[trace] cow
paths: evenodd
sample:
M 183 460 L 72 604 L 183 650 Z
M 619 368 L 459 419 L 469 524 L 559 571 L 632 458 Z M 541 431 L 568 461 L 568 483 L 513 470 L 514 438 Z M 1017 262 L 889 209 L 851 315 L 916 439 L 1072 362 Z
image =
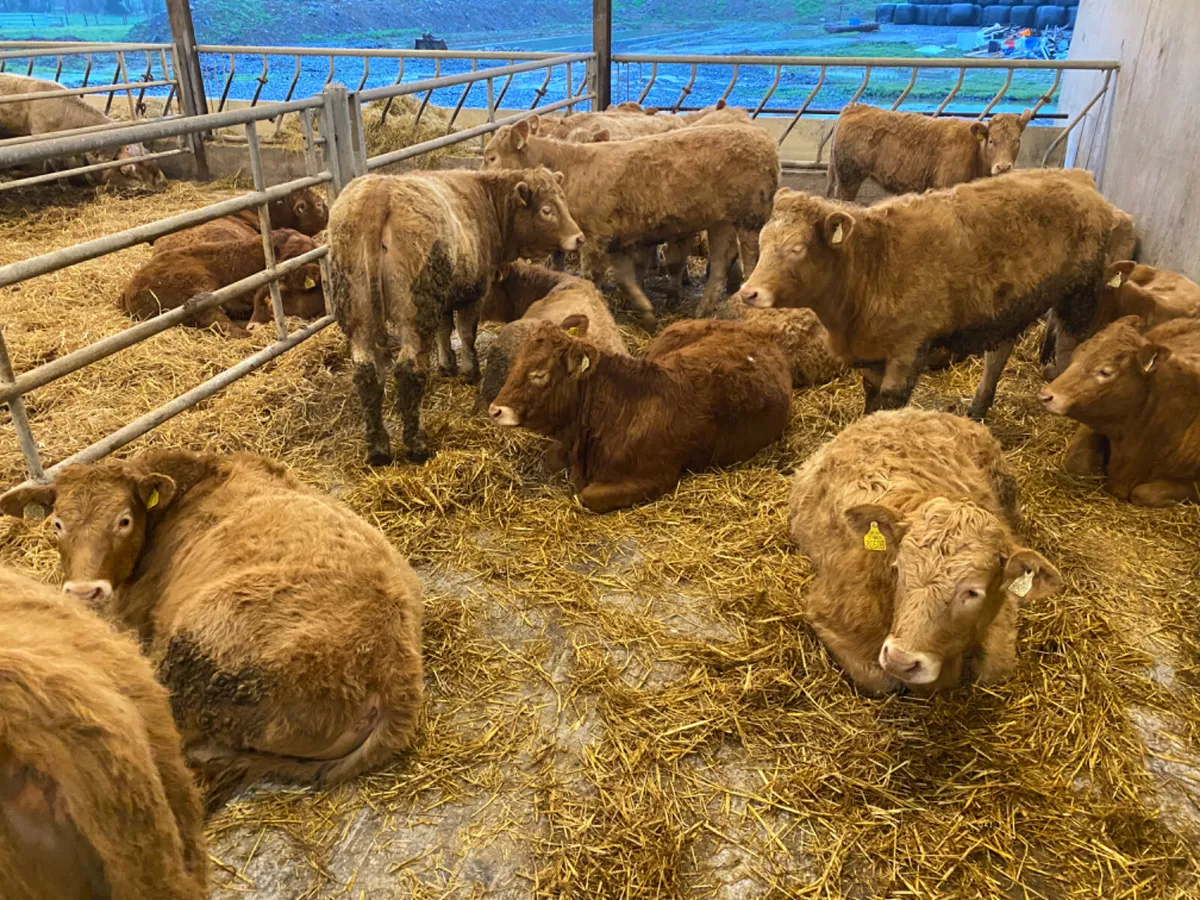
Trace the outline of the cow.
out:
M 31 503 L 51 510 L 65 577 L 64 592 L 136 634 L 156 664 L 159 680 L 167 688 L 186 757 L 202 780 L 210 810 L 245 785 L 262 777 L 327 787 L 385 763 L 412 744 L 422 697 L 422 588 L 405 559 L 380 532 L 325 493 L 305 486 L 281 464 L 247 452 L 224 455 L 173 450 L 151 450 L 129 460 L 66 466 L 51 484 L 20 485 L 0 497 L 0 511 L 17 516 Z
M 260 234 L 260 219 L 258 207 L 222 217 L 195 227 L 161 237 L 155 240 L 152 245 L 155 252 L 184 249 L 196 244 L 249 238 Z M 323 198 L 311 186 L 294 190 L 285 197 L 270 202 L 268 206 L 272 230 L 289 229 L 308 236 L 315 236 L 328 225 L 328 210 Z
M 8 74 L 0 73 L 0 97 L 44 92 L 50 96 L 46 99 L 30 99 L 0 104 L 0 138 L 47 135 L 62 131 L 115 124 L 113 120 L 90 105 L 81 96 L 65 95 L 65 88 L 54 82 Z M 129 160 L 126 164 L 102 170 L 88 176 L 99 175 L 98 182 L 109 187 L 162 187 L 167 178 L 153 161 L 140 159 L 148 154 L 140 143 L 98 153 L 98 159 L 89 161 Z
M 441 374 L 452 376 L 459 368 L 449 339 L 456 323 L 463 349 L 467 379 L 473 382 L 480 377 L 475 342 L 481 300 L 495 271 L 520 256 L 579 250 L 585 239 L 567 206 L 559 175 L 536 168 L 498 172 L 417 172 L 395 176 L 366 176 L 353 181 L 331 207 L 328 232 L 331 305 L 349 344 L 356 388 L 363 408 L 370 466 L 389 465 L 393 460 L 389 436 L 382 418 L 383 380 L 390 360 L 389 334 L 397 334 L 400 346 L 393 373 L 408 459 L 423 463 L 432 454 L 419 417 L 430 353 L 436 339 Z
M 1014 169 L 1023 131 L 1033 116 L 1029 109 L 1020 114 L 995 114 L 988 123 L 954 118 L 935 118 L 922 114 L 885 110 L 865 104 L 850 104 L 842 109 L 831 132 L 832 144 L 826 192 L 828 197 L 853 202 L 867 177 L 895 195 L 942 189 L 979 178 L 1004 174 Z
M 543 137 L 589 142 L 589 136 L 601 131 L 607 132 L 603 140 L 627 140 L 652 134 L 659 134 L 700 124 L 750 124 L 749 113 L 744 109 L 727 106 L 723 99 L 712 106 L 686 113 L 658 115 L 658 110 L 653 108 L 644 110 L 629 108 L 593 113 L 578 113 L 556 118 L 535 118 L 530 122 L 533 131 Z
M 326 310 L 320 266 L 316 263 L 306 263 L 301 267 L 286 274 L 280 280 L 280 295 L 285 316 L 293 316 L 311 320 L 325 314 Z M 248 331 L 253 331 L 263 324 L 273 321 L 274 315 L 269 284 L 260 287 L 254 295 L 252 312 L 246 327 Z
M 949 688 L 966 679 L 989 684 L 1009 676 L 1016 663 L 1016 621 L 1019 603 L 1055 594 L 1064 584 L 1057 570 L 1036 551 L 1019 545 L 1012 533 L 1019 526 L 1018 485 L 997 441 L 983 425 L 950 414 L 910 408 L 879 413 L 853 423 L 808 458 L 795 475 L 789 502 L 788 530 L 799 551 L 811 559 L 815 574 L 805 598 L 805 616 L 832 655 L 860 688 L 874 695 L 906 688 L 921 694 Z
M 718 306 L 713 318 L 748 322 L 769 332 L 790 364 L 793 389 L 805 388 L 828 383 L 847 371 L 844 362 L 835 354 L 830 346 L 827 332 L 811 309 L 759 309 L 748 306 L 735 297 L 731 297 Z
M 1025 170 L 998 178 L 965 183 L 948 190 L 895 198 L 864 209 L 783 188 L 776 197 L 773 217 L 761 233 L 762 253 L 758 264 L 738 296 L 750 305 L 812 308 L 828 331 L 833 350 L 848 363 L 864 370 L 865 413 L 906 405 L 929 353 L 942 347 L 955 355 L 986 352 L 986 364 L 968 414 L 982 420 L 992 404 L 998 379 L 1017 338 L 1051 306 L 1057 309 L 1073 344 L 1091 319 L 1102 283 L 1105 250 L 1112 226 L 1111 207 L 1096 190 L 1090 175 L 1082 170 Z
M 502 267 L 484 299 L 481 318 L 507 322 L 488 348 L 475 410 L 482 412 L 494 401 L 507 379 L 512 363 L 526 339 L 535 331 L 540 321 L 571 328 L 586 319 L 588 339 L 601 350 L 609 353 L 628 355 L 627 348 L 603 296 L 591 281 L 524 262 L 518 261 Z
M 630 141 L 581 144 L 545 139 L 532 134 L 527 119 L 496 131 L 484 150 L 484 167 L 490 169 L 542 165 L 563 173 L 567 202 L 589 241 L 610 254 L 616 280 L 636 307 L 641 325 L 651 331 L 656 323 L 653 308 L 637 280 L 636 249 L 707 230 L 710 249 L 711 274 L 699 308 L 702 315 L 716 305 L 739 241 L 748 262 L 757 261 L 758 231 L 767 220 L 780 176 L 779 156 L 774 140 L 764 131 L 752 126 L 730 125 L 683 129 Z
M 587 339 L 588 322 L 582 315 L 567 323 L 567 329 L 541 322 L 519 350 L 505 384 L 488 411 L 493 423 L 506 427 L 520 426 L 556 440 L 562 447 L 571 480 L 584 507 L 598 514 L 652 500 L 674 489 L 684 472 L 742 462 L 781 436 L 786 426 L 791 392 L 790 366 L 766 333 L 745 323 L 708 320 L 684 320 L 666 328 L 647 348 L 641 360 L 601 350 Z
M 167 694 L 133 640 L 60 592 L 9 569 L 0 568 L 0 615 L 4 636 L 0 643 L 0 895 L 8 900 L 57 900 L 110 897 L 125 900 L 205 900 L 207 864 L 200 797 L 185 765 Z
M 1139 317 L 1129 316 L 1117 320 L 1078 348 L 1068 368 L 1038 395 L 1047 411 L 1076 420 L 1081 424 L 1066 453 L 1065 468 L 1074 475 L 1105 475 L 1108 490 L 1120 500 L 1155 507 L 1200 500 L 1200 320 L 1174 319 L 1141 334 Z
M 1143 331 L 1177 318 L 1200 318 L 1200 286 L 1181 274 L 1138 264 L 1131 260 L 1123 260 L 1109 265 L 1105 274 L 1105 286 L 1084 336 L 1091 337 L 1116 320 L 1129 315 L 1139 317 Z M 1060 328 L 1057 317 L 1049 317 L 1041 351 L 1043 373 L 1047 380 L 1052 380 L 1067 367 L 1055 359 Z
M 157 252 L 128 280 L 117 305 L 133 319 L 147 319 L 183 305 L 193 296 L 214 291 L 264 270 L 266 265 L 262 237 L 257 234 L 237 240 L 192 245 L 187 248 Z M 240 297 L 201 312 L 190 319 L 189 324 L 205 328 L 213 326 L 230 334 L 237 334 L 239 330 L 230 319 L 248 319 L 254 314 L 253 300 Z M 273 251 L 278 262 L 317 249 L 312 239 L 295 231 L 280 229 L 272 232 Z

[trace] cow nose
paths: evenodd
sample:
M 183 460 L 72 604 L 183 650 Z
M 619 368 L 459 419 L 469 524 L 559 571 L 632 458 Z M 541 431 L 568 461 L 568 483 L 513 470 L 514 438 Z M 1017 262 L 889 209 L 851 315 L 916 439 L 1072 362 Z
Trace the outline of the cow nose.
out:
M 1045 407 L 1049 408 L 1054 402 L 1056 398 L 1054 393 L 1047 388 L 1043 388 L 1038 394 L 1038 399 Z
M 993 166 L 992 173 L 994 175 L 1000 175 L 1009 172 L 1012 168 L 1012 163 L 997 163 Z
M 769 294 L 761 289 L 744 288 L 735 296 L 747 305 L 758 308 L 766 308 L 772 306 L 772 300 Z
M 880 651 L 879 664 L 886 671 L 896 677 L 906 681 L 922 680 L 923 670 L 925 666 L 924 654 L 912 653 L 901 648 L 890 636 L 884 643 Z
M 111 583 L 106 580 L 92 580 L 88 581 L 67 581 L 63 586 L 63 592 L 85 603 L 95 603 L 110 597 L 113 591 Z
M 585 236 L 581 233 L 577 233 L 563 242 L 563 249 L 569 252 L 577 250 L 585 243 Z
M 498 419 L 503 413 L 503 408 L 493 404 L 488 407 L 489 416 L 494 419 Z

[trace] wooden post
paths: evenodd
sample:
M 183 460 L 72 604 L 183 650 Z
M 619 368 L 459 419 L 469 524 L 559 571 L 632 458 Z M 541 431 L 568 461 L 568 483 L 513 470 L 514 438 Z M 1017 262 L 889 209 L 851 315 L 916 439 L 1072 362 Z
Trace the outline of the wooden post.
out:
M 208 108 L 203 79 L 199 61 L 189 0 L 166 0 L 175 53 L 176 73 L 179 83 L 180 102 L 186 116 L 207 114 Z M 207 180 L 209 176 L 202 134 L 195 134 L 190 137 L 198 177 L 202 180 Z
M 612 0 L 593 0 L 593 51 L 597 54 L 594 68 L 596 97 L 593 103 L 593 109 L 601 111 L 607 109 L 611 102 L 612 55 Z

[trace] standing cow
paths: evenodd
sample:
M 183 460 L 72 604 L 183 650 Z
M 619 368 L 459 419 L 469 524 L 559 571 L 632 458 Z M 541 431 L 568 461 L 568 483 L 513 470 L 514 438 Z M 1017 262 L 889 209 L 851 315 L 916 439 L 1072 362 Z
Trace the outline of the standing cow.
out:
M 420 421 L 420 406 L 425 391 L 429 356 L 436 339 L 441 374 L 454 375 L 458 367 L 450 341 L 456 323 L 462 344 L 468 381 L 480 377 L 475 342 L 481 301 L 496 270 L 520 256 L 578 250 L 585 239 L 567 207 L 560 176 L 543 169 L 494 172 L 421 172 L 395 176 L 365 176 L 352 182 L 331 207 L 328 232 L 331 304 L 349 343 L 355 383 L 363 407 L 370 465 L 379 466 L 393 462 L 390 439 L 382 418 L 383 380 L 392 357 L 388 339 L 395 334 L 400 346 L 393 373 L 408 459 L 424 462 L 432 453 Z

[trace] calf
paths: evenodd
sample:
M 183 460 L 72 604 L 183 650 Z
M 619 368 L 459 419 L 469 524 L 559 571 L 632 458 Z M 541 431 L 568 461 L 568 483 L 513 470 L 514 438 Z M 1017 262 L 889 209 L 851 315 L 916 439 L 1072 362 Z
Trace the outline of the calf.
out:
M 319 263 L 307 263 L 280 279 L 280 291 L 284 314 L 311 320 L 325 314 L 326 308 L 324 293 L 321 285 L 322 279 Z M 273 321 L 274 315 L 269 285 L 262 285 L 253 296 L 253 310 L 246 329 L 253 331 L 263 324 Z
M 931 350 L 943 347 L 955 355 L 987 351 L 986 365 L 969 413 L 982 420 L 993 402 L 997 381 L 1018 336 L 1050 307 L 1056 307 L 1072 342 L 1087 329 L 1102 285 L 1104 253 L 1112 226 L 1111 208 L 1096 190 L 1090 175 L 1080 170 L 1025 170 L 997 179 L 983 179 L 943 191 L 896 198 L 868 208 L 855 208 L 785 189 L 777 194 L 774 215 L 762 233 L 762 258 L 739 295 L 750 306 L 812 307 L 828 331 L 833 350 L 850 364 L 864 369 L 865 412 L 905 405 Z
M 31 99 L 0 104 L 0 137 L 12 137 L 42 135 L 81 128 L 116 124 L 113 120 L 90 105 L 80 96 L 56 96 L 67 89 L 54 82 L 0 73 L 0 97 L 44 92 L 49 95 L 46 99 Z M 100 161 L 129 160 L 127 164 L 103 170 L 98 173 L 100 183 L 112 187 L 135 186 L 162 186 L 167 179 L 154 162 L 139 159 L 147 154 L 142 144 L 133 144 L 99 154 Z
M 167 695 L 134 641 L 52 588 L 0 567 L 0 614 L 4 635 L 0 645 L 0 895 L 9 900 L 57 900 L 110 897 L 125 900 L 202 900 L 207 897 L 202 806 L 183 758 Z
M 746 110 L 727 106 L 723 99 L 713 106 L 687 113 L 659 115 L 657 109 L 642 109 L 634 105 L 621 104 L 618 108 L 596 113 L 577 113 L 557 118 L 534 118 L 531 122 L 532 129 L 541 136 L 556 139 L 568 139 L 589 142 L 588 135 L 601 131 L 607 132 L 603 140 L 625 140 L 672 131 L 699 124 L 748 124 L 751 120 Z
M 145 319 L 181 306 L 198 294 L 212 292 L 263 270 L 266 266 L 262 237 L 256 234 L 239 240 L 194 245 L 185 249 L 169 250 L 156 253 L 134 274 L 126 285 L 118 302 L 119 307 L 132 318 Z M 247 319 L 253 314 L 253 299 L 236 298 L 223 305 L 197 313 L 188 323 L 201 327 L 217 326 L 226 330 L 234 330 L 230 318 Z M 293 231 L 281 229 L 271 233 L 276 260 L 282 261 L 315 249 L 316 245 L 310 238 Z
M 599 513 L 652 500 L 674 489 L 683 472 L 744 461 L 781 436 L 787 424 L 791 382 L 789 364 L 763 331 L 742 323 L 687 319 L 669 327 L 651 343 L 640 361 L 602 350 L 586 339 L 588 322 L 571 322 L 581 339 L 548 322 L 540 324 L 519 351 L 508 378 L 488 413 L 497 425 L 525 427 L 561 443 L 572 481 L 584 506 Z
M 367 176 L 352 181 L 330 210 L 329 265 L 332 306 L 349 344 L 355 383 L 363 407 L 370 465 L 388 465 L 392 460 L 390 438 L 382 419 L 383 381 L 390 358 L 389 335 L 397 334 L 400 346 L 394 376 L 409 460 L 420 462 L 432 455 L 419 418 L 430 353 L 436 337 L 441 373 L 452 376 L 458 365 L 449 340 L 456 323 L 466 360 L 468 381 L 480 377 L 474 342 L 481 301 L 494 272 L 519 256 L 578 250 L 585 239 L 568 209 L 558 175 L 537 168 L 526 171 L 484 172 L 419 172 L 396 176 Z
M 827 197 L 854 201 L 863 182 L 869 177 L 894 194 L 918 193 L 932 189 L 941 189 L 983 177 L 1001 175 L 1013 169 L 1020 146 L 1021 136 L 1033 113 L 993 115 L 988 123 L 952 118 L 935 118 L 916 113 L 888 111 L 864 104 L 851 104 L 842 109 L 831 133 L 833 143 L 828 171 Z
M 503 268 L 483 302 L 483 318 L 509 322 L 500 332 L 488 349 L 476 406 L 477 411 L 483 411 L 493 402 L 507 380 L 511 365 L 525 341 L 536 331 L 540 321 L 568 328 L 578 327 L 582 321 L 588 322 L 587 331 L 589 341 L 602 351 L 627 356 L 628 352 L 605 299 L 591 281 L 523 262 L 515 262 Z
M 17 516 L 31 502 L 50 508 L 66 578 L 63 591 L 138 634 L 168 690 L 188 761 L 203 776 L 211 807 L 248 782 L 264 777 L 329 786 L 384 763 L 412 744 L 422 693 L 422 588 L 405 560 L 381 533 L 325 493 L 306 487 L 278 463 L 250 454 L 216 455 L 169 450 L 148 452 L 130 461 L 67 466 L 52 484 L 15 488 L 0 498 L 0 510 Z
M 160 237 L 152 243 L 155 251 L 184 249 L 199 244 L 244 239 L 260 234 L 260 216 L 257 208 L 251 208 L 189 229 Z M 304 187 L 268 204 L 272 229 L 290 229 L 308 236 L 318 235 L 328 224 L 328 210 L 322 197 L 312 187 Z
M 1046 596 L 1062 588 L 1060 573 L 1037 552 L 1020 546 L 1011 533 L 1019 520 L 1016 483 L 999 445 L 984 426 L 946 413 L 907 409 L 881 413 L 853 423 L 809 458 L 796 474 L 789 504 L 789 531 L 799 550 L 811 559 L 816 575 L 805 598 L 806 617 L 828 649 L 860 688 L 876 694 L 906 687 L 924 693 L 953 686 L 965 678 L 989 684 L 1008 676 L 1015 666 L 1018 602 Z
M 846 366 L 830 347 L 828 334 L 813 311 L 809 309 L 758 309 L 747 305 L 735 297 L 727 300 L 718 307 L 715 317 L 719 319 L 743 320 L 769 331 L 791 366 L 793 390 L 829 383 L 846 371 Z
M 1066 468 L 1074 474 L 1106 475 L 1108 489 L 1119 499 L 1145 506 L 1164 506 L 1186 501 L 1200 501 L 1200 320 L 1179 318 L 1140 334 L 1138 317 L 1121 318 L 1079 347 L 1068 368 L 1038 395 L 1047 411 L 1074 419 L 1083 425 L 1072 441 L 1066 456 Z
M 710 249 L 711 274 L 700 307 L 702 315 L 716 304 L 739 239 L 744 256 L 751 262 L 757 261 L 758 231 L 770 214 L 772 198 L 780 178 L 779 156 L 773 139 L 760 128 L 735 125 L 683 129 L 630 141 L 576 144 L 532 136 L 527 120 L 499 129 L 485 147 L 484 168 L 509 168 L 543 164 L 563 174 L 568 205 L 588 238 L 611 256 L 615 277 L 637 308 L 643 326 L 654 328 L 653 308 L 638 282 L 635 260 L 636 249 L 707 230 Z

